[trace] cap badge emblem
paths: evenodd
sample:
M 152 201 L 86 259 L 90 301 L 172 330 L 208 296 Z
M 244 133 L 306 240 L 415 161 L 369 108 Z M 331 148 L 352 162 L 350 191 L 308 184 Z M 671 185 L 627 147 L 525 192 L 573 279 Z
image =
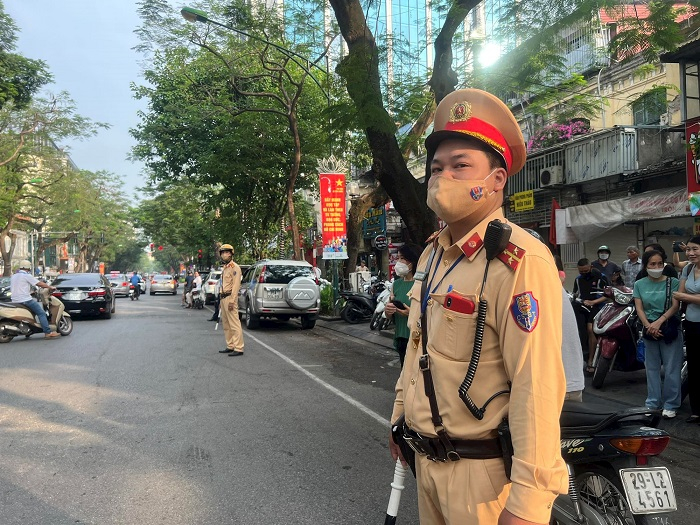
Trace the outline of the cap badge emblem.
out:
M 470 119 L 472 115 L 472 110 L 470 102 L 458 102 L 453 105 L 450 111 L 449 122 L 461 122 L 466 121 Z

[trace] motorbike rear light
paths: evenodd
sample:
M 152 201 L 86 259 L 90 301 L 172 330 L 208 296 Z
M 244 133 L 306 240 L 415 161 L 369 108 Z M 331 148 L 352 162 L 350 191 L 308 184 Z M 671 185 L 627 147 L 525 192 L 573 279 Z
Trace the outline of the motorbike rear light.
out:
M 106 295 L 106 291 L 104 290 L 94 290 L 96 291 L 92 291 L 88 292 L 88 297 L 101 297 Z
M 647 437 L 625 438 L 615 438 L 610 440 L 611 445 L 621 451 L 640 456 L 656 456 L 662 453 L 667 446 L 670 440 L 670 436 L 662 436 L 660 437 Z
M 58 291 L 54 291 L 51 295 L 58 298 L 62 297 L 63 293 L 63 292 Z

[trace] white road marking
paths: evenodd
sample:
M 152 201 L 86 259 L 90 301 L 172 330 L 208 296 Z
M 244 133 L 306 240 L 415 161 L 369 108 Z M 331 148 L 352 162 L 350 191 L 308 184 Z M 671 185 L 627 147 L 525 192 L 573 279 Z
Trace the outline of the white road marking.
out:
M 280 352 L 276 350 L 248 332 L 244 336 L 252 339 L 271 352 L 298 370 L 314 381 L 350 404 L 375 420 L 382 425 L 386 427 L 390 427 L 390 422 L 358 401 L 316 376 L 294 361 Z

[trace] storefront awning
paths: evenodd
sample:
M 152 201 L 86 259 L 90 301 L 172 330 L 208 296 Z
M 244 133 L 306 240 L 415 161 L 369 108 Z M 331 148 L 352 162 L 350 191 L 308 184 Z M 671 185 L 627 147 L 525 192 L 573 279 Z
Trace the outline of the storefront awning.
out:
M 623 198 L 597 203 L 566 208 L 566 227 L 572 229 L 578 239 L 585 242 L 594 239 L 607 231 L 628 221 L 641 221 L 677 217 L 686 217 L 690 216 L 687 191 L 685 187 L 651 191 Z

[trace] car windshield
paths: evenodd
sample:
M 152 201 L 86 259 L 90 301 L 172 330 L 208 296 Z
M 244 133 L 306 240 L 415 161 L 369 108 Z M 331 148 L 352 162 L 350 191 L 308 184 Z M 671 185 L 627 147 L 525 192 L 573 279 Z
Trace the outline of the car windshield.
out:
M 53 282 L 52 285 L 57 287 L 62 286 L 75 286 L 82 287 L 91 286 L 95 287 L 103 285 L 100 278 L 100 274 L 94 273 L 96 274 L 67 274 L 58 276 Z
M 11 278 L 9 277 L 1 277 L 0 280 L 0 286 L 9 286 L 11 281 Z
M 155 281 L 169 281 L 173 279 L 171 276 L 167 275 L 158 275 L 154 276 L 154 278 Z
M 289 265 L 265 265 L 265 282 L 272 284 L 288 284 L 293 279 L 301 276 L 314 278 L 312 267 Z

